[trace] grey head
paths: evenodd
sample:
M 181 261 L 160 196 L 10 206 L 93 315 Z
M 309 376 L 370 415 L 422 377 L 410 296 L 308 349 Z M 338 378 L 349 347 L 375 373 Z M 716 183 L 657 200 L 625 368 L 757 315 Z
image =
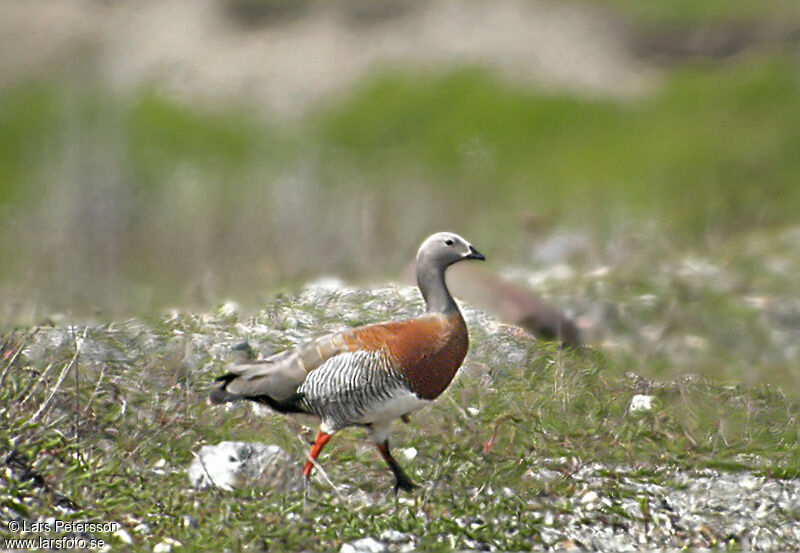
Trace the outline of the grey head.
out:
M 470 259 L 485 260 L 484 256 L 468 242 L 457 234 L 449 232 L 439 232 L 428 237 L 422 244 L 417 254 L 416 263 L 418 285 L 426 302 L 428 313 L 442 313 L 448 315 L 459 311 L 447 288 L 444 278 L 445 271 L 450 265 L 463 260 Z

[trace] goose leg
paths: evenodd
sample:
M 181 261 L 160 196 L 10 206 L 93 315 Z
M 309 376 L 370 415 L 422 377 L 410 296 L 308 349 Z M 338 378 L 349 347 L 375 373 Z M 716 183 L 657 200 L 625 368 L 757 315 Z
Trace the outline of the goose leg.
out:
M 314 462 L 324 446 L 330 438 L 331 434 L 326 433 L 321 430 L 319 430 L 309 453 L 308 458 L 304 466 L 303 473 L 306 479 L 309 479 L 314 466 Z
M 404 472 L 392 455 L 389 448 L 389 437 L 391 422 L 385 423 L 374 423 L 367 426 L 370 438 L 374 443 L 392 472 L 395 478 L 395 494 L 400 490 L 409 491 L 413 490 L 416 486 Z
M 376 445 L 382 456 L 393 473 L 396 481 L 395 486 L 395 494 L 401 489 L 405 491 L 412 491 L 416 486 L 404 472 L 391 454 L 388 439 L 382 443 L 375 444 Z

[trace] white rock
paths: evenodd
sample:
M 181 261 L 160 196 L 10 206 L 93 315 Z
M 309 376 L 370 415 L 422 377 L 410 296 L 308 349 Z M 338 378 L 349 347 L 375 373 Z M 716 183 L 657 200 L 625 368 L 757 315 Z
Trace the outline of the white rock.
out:
M 350 543 L 343 544 L 340 550 L 340 553 L 384 553 L 388 551 L 388 548 L 386 544 L 371 537 L 366 537 Z
M 416 457 L 418 453 L 417 449 L 413 447 L 410 447 L 403 450 L 403 454 L 406 460 L 412 460 Z
M 561 475 L 557 472 L 546 468 L 539 469 L 529 469 L 525 474 L 525 476 L 539 480 L 546 481 L 556 480 Z
M 150 527 L 147 523 L 141 522 L 134 527 L 133 530 L 135 533 L 143 535 L 149 535 L 153 532 Z
M 607 276 L 611 271 L 610 267 L 606 266 L 601 266 L 587 273 L 586 276 L 594 278 L 601 278 Z
M 380 534 L 380 540 L 387 543 L 405 543 L 411 541 L 411 537 L 404 533 L 393 529 L 389 529 Z
M 198 520 L 194 517 L 190 515 L 182 515 L 181 519 L 181 523 L 184 528 L 198 528 L 199 524 Z
M 168 537 L 158 543 L 153 549 L 153 553 L 169 553 L 173 547 L 181 547 L 182 543 L 174 538 Z
M 340 278 L 333 276 L 324 276 L 306 283 L 306 289 L 317 289 L 322 291 L 335 292 L 344 289 L 346 286 L 344 282 Z
M 121 542 L 129 545 L 133 543 L 132 537 L 130 535 L 125 529 L 119 527 L 113 534 L 114 538 L 115 537 Z
M 152 472 L 155 474 L 162 475 L 167 473 L 169 469 L 168 464 L 166 460 L 162 458 L 157 461 L 153 466 Z
M 299 488 L 301 484 L 299 466 L 287 453 L 277 446 L 246 442 L 222 442 L 216 445 L 209 445 L 202 447 L 188 469 L 188 475 L 193 487 L 203 489 L 213 485 L 221 489 L 228 490 L 235 488 L 258 487 L 282 491 Z
M 632 399 L 629 408 L 629 412 L 649 411 L 653 409 L 654 396 L 648 395 L 640 395 L 636 394 Z
M 229 300 L 224 303 L 218 310 L 219 314 L 224 317 L 230 317 L 235 315 L 239 313 L 241 309 L 240 305 L 237 302 Z
M 588 504 L 593 503 L 597 501 L 599 496 L 595 491 L 589 490 L 582 496 L 580 501 L 584 504 Z

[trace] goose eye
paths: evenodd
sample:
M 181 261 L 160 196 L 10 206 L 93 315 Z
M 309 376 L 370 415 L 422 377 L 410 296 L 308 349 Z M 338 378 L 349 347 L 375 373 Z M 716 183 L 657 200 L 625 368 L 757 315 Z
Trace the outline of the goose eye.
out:
M 447 239 L 446 238 L 445 243 L 448 246 L 452 246 L 454 243 L 455 242 L 451 239 Z

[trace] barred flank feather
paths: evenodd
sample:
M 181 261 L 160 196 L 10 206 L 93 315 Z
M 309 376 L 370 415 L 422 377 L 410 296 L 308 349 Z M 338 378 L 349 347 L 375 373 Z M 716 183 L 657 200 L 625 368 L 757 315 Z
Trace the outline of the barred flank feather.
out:
M 409 387 L 402 375 L 393 369 L 389 360 L 381 351 L 357 351 L 340 354 L 330 359 L 316 370 L 311 372 L 298 391 L 303 397 L 301 404 L 309 411 L 318 415 L 336 430 L 360 422 L 378 405 L 400 392 L 408 391 Z

